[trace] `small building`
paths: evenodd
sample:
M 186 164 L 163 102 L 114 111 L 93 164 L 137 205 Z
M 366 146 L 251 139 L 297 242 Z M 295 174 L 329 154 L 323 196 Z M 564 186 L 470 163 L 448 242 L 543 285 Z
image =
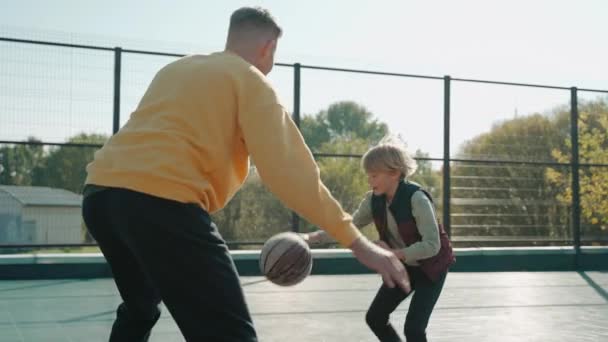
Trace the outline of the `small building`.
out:
M 80 243 L 84 242 L 81 208 L 82 196 L 66 190 L 46 187 L 20 186 L 14 186 L 0 185 L 0 244 L 47 244 L 70 243 Z

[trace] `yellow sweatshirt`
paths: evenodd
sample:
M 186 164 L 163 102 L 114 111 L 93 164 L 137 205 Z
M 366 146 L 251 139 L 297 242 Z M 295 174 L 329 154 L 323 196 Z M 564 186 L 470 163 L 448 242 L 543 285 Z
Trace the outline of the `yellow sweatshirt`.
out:
M 211 213 L 223 208 L 239 189 L 248 175 L 250 154 L 263 182 L 283 203 L 309 221 L 325 230 L 344 246 L 349 246 L 361 233 L 353 226 L 351 216 L 345 212 L 320 180 L 319 170 L 299 131 L 278 99 L 275 91 L 260 71 L 235 54 L 221 51 L 207 56 L 197 55 L 187 56 L 167 65 L 157 73 L 138 106 L 128 121 L 95 155 L 94 159 L 88 166 L 86 184 L 125 188 L 185 203 L 196 203 Z

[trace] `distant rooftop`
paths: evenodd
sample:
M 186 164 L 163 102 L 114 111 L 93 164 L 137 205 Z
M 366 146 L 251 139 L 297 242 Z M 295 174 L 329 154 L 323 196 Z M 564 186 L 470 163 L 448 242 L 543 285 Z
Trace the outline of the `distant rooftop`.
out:
M 8 194 L 23 205 L 28 206 L 80 206 L 82 201 L 82 196 L 74 193 L 67 190 L 47 187 L 25 186 L 18 186 L 0 185 L 0 193 L 4 192 Z

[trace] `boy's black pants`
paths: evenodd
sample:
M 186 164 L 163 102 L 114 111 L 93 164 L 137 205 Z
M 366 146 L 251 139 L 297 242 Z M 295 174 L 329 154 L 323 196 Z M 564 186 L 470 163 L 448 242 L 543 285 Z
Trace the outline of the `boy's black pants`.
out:
M 404 329 L 404 333 L 407 342 L 426 342 L 426 330 L 430 316 L 443 288 L 447 272 L 440 277 L 436 282 L 432 282 L 418 267 L 412 267 L 408 266 L 407 268 L 410 278 L 413 295 L 406 318 Z M 366 317 L 366 321 L 368 325 L 381 342 L 393 342 L 402 341 L 401 339 L 389 321 L 390 314 L 396 309 L 399 304 L 409 296 L 400 287 L 390 288 L 383 284 L 377 293 L 368 310 Z

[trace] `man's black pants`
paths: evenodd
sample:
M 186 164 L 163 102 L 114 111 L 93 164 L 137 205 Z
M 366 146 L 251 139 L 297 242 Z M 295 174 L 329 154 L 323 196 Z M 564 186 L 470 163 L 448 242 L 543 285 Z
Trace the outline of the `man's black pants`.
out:
M 83 216 L 88 229 L 97 242 L 110 267 L 123 302 L 119 305 L 110 336 L 110 341 L 147 341 L 152 328 L 160 316 L 159 304 L 162 299 L 187 341 L 235 341 L 244 342 L 257 341 L 255 330 L 246 304 L 235 266 L 226 245 L 206 211 L 194 204 L 185 204 L 125 189 L 109 188 L 86 196 L 83 202 Z

